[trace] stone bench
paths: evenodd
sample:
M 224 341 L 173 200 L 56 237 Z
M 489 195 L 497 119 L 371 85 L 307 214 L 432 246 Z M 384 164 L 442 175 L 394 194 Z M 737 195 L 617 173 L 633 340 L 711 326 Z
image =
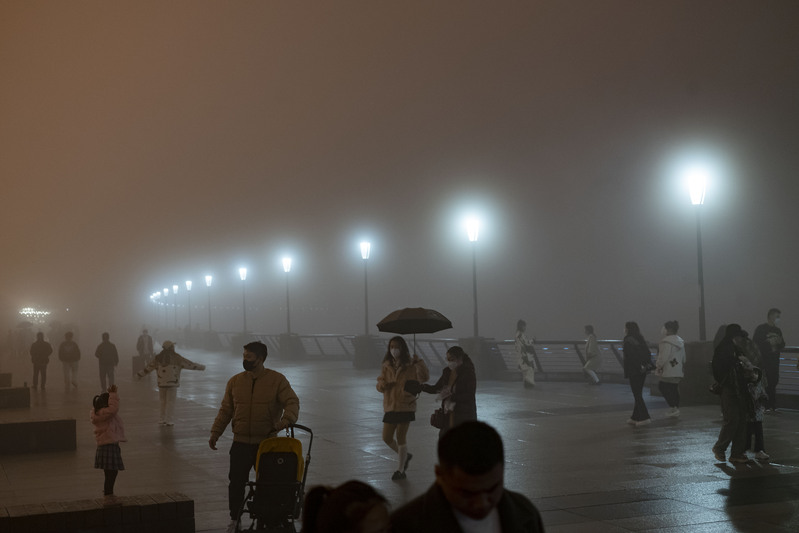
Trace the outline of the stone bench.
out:
M 121 496 L 110 499 L 104 498 L 0 507 L 0 531 L 7 533 L 126 533 L 155 532 L 194 533 L 194 501 L 180 492 L 169 492 L 129 496 Z
M 30 408 L 30 389 L 26 387 L 2 387 L 0 390 L 0 409 L 9 408 Z
M 12 422 L 0 422 L 0 454 L 10 454 L 61 451 L 76 451 L 76 419 L 54 419 L 50 420 Z M 0 531 L 5 531 L 1 527 Z

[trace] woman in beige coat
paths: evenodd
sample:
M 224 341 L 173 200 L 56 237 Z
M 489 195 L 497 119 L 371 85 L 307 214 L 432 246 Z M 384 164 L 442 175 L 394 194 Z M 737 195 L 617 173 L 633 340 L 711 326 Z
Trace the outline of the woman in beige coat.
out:
M 411 357 L 407 344 L 401 336 L 391 338 L 382 364 L 381 373 L 377 380 L 377 390 L 383 394 L 384 415 L 383 420 L 383 440 L 398 456 L 397 469 L 392 476 L 392 480 L 406 479 L 405 471 L 413 455 L 407 452 L 407 435 L 410 422 L 415 420 L 416 402 L 416 395 L 421 388 L 420 384 L 429 380 L 429 371 L 424 362 L 415 354 Z M 406 384 L 410 381 L 416 381 L 415 386 L 410 386 L 417 391 L 413 393 L 406 391 Z

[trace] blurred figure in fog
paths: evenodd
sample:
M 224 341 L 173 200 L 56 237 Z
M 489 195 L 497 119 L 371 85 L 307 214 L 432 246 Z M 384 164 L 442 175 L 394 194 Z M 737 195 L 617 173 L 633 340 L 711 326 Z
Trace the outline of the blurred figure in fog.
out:
M 536 341 L 534 336 L 532 342 L 526 337 L 525 333 L 527 326 L 526 322 L 520 319 L 517 322 L 515 337 L 515 349 L 517 353 L 518 361 L 518 366 L 521 372 L 524 388 L 532 388 L 535 384 L 535 362 L 533 357 L 534 351 L 533 343 Z
M 46 384 L 47 370 L 47 366 L 49 362 L 49 357 L 53 351 L 52 346 L 44 340 L 44 334 L 41 332 L 37 332 L 36 339 L 30 347 L 30 354 L 33 365 L 33 388 L 37 390 L 39 375 L 41 375 L 41 387 L 44 391 Z
M 145 368 L 136 374 L 136 378 L 140 379 L 150 372 L 157 369 L 157 379 L 160 401 L 160 414 L 159 425 L 174 426 L 174 409 L 177 391 L 180 384 L 181 369 L 198 370 L 205 370 L 205 365 L 195 363 L 183 357 L 175 352 L 173 341 L 165 340 L 162 345 L 163 349 Z
M 586 343 L 584 348 L 586 361 L 583 367 L 583 371 L 589 378 L 591 384 L 597 385 L 601 382 L 596 372 L 601 368 L 602 361 L 596 336 L 592 325 L 586 325 L 584 328 L 584 333 L 586 336 Z
M 73 332 L 69 331 L 64 334 L 65 339 L 59 346 L 58 355 L 59 359 L 62 363 L 65 389 L 69 390 L 70 384 L 76 388 L 78 388 L 77 377 L 79 362 L 81 355 L 80 350 L 77 344 L 73 339 Z
M 101 386 L 101 390 L 107 390 L 107 386 L 115 385 L 114 370 L 118 364 L 119 360 L 116 346 L 109 341 L 110 335 L 106 331 L 102 335 L 102 342 L 96 347 L 95 356 L 99 362 L 99 370 Z
M 396 336 L 389 340 L 388 349 L 382 362 L 381 373 L 377 380 L 376 390 L 383 394 L 383 406 L 384 410 L 382 439 L 397 455 L 397 469 L 392 476 L 392 480 L 406 480 L 406 470 L 413 455 L 407 451 L 407 435 L 410 424 L 414 420 L 417 406 L 417 396 L 421 384 L 429 379 L 429 371 L 425 363 L 415 354 L 411 357 L 406 341 L 400 336 Z M 416 388 L 412 392 L 406 389 L 406 383 Z
M 720 399 L 723 417 L 723 422 L 717 440 L 712 449 L 715 457 L 718 461 L 726 461 L 726 448 L 731 447 L 729 462 L 736 464 L 744 464 L 750 461 L 745 453 L 746 447 L 747 423 L 749 396 L 740 359 L 744 354 L 743 350 L 744 340 L 748 335 L 738 324 L 729 324 L 726 329 L 725 337 L 719 344 L 714 351 L 712 362 L 713 377 L 721 387 Z
M 767 322 L 759 325 L 755 330 L 753 340 L 760 352 L 762 359 L 762 367 L 765 372 L 766 380 L 766 392 L 768 399 L 766 410 L 767 413 L 776 411 L 776 389 L 779 379 L 780 352 L 786 345 L 781 330 L 778 326 L 781 316 L 781 310 L 772 307 L 767 314 Z
M 141 334 L 138 338 L 136 348 L 139 356 L 142 357 L 145 365 L 150 362 L 154 354 L 153 342 L 152 338 L 148 333 L 148 329 L 143 329 Z
M 637 323 L 630 321 L 625 324 L 623 347 L 624 377 L 629 379 L 630 385 L 634 398 L 634 410 L 627 424 L 638 427 L 652 423 L 643 396 L 643 389 L 647 374 L 652 370 L 651 353 Z
M 662 338 L 658 347 L 658 354 L 656 360 L 656 373 L 659 377 L 659 389 L 670 408 L 666 416 L 671 417 L 678 417 L 680 413 L 679 408 L 680 401 L 679 384 L 684 375 L 684 367 L 686 355 L 684 347 L 684 340 L 677 333 L 680 325 L 674 320 L 665 323 L 661 330 Z
M 381 533 L 389 531 L 389 516 L 387 500 L 368 484 L 352 479 L 335 488 L 323 486 L 312 487 L 306 495 L 302 513 L 302 533 Z
M 476 420 L 476 374 L 473 362 L 460 346 L 453 346 L 446 352 L 447 366 L 443 370 L 440 379 L 433 385 L 425 384 L 421 385 L 421 391 L 437 395 L 446 414 L 445 426 L 439 429 L 439 438 L 449 429 L 467 420 Z

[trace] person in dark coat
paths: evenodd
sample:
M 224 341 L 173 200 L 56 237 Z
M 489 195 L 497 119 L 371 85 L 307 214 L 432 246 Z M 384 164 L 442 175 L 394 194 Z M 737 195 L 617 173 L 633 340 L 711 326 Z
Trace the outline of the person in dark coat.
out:
M 52 346 L 48 342 L 44 340 L 44 335 L 41 331 L 36 334 L 36 339 L 30 347 L 30 354 L 33 365 L 33 388 L 37 390 L 39 375 L 41 375 L 41 387 L 44 391 L 46 384 L 47 370 L 47 366 L 49 362 L 49 357 L 53 351 Z
M 637 323 L 632 321 L 625 323 L 625 334 L 623 344 L 624 377 L 630 380 L 630 387 L 635 401 L 633 413 L 627 423 L 637 427 L 652 423 L 643 397 L 643 389 L 649 367 L 653 367 L 651 359 L 651 353 Z
M 59 346 L 58 356 L 63 366 L 64 383 L 65 389 L 69 390 L 70 384 L 76 388 L 78 387 L 77 377 L 81 353 L 78 345 L 73 339 L 74 335 L 72 331 L 67 331 L 64 336 L 65 340 Z
M 750 462 L 745 452 L 747 431 L 748 411 L 747 402 L 749 393 L 744 382 L 739 357 L 744 355 L 743 348 L 745 339 L 749 335 L 737 324 L 728 324 L 724 338 L 715 349 L 711 365 L 714 378 L 721 387 L 721 392 L 720 396 L 723 421 L 717 441 L 712 449 L 715 457 L 718 461 L 726 461 L 726 449 L 731 445 L 729 461 L 732 463 L 744 464 Z
M 119 359 L 116 346 L 109 340 L 109 333 L 105 332 L 102 335 L 102 342 L 96 347 L 95 355 L 99 361 L 99 369 L 101 385 L 102 390 L 107 390 L 107 384 L 110 386 L 115 384 L 114 369 L 118 365 Z
M 443 369 L 441 377 L 435 384 L 421 384 L 421 391 L 432 394 L 438 394 L 446 415 L 444 427 L 440 428 L 439 437 L 449 429 L 465 421 L 477 419 L 476 404 L 476 378 L 475 367 L 471 359 L 460 346 L 453 346 L 446 352 L 447 366 Z
M 752 339 L 759 350 L 762 360 L 760 364 L 765 372 L 765 391 L 768 397 L 766 407 L 766 412 L 776 412 L 776 388 L 779 380 L 780 353 L 786 344 L 781 330 L 778 326 L 781 316 L 781 310 L 772 307 L 767 314 L 767 322 L 757 326 Z
M 522 494 L 508 490 L 504 486 L 504 450 L 501 438 L 494 428 L 480 421 L 466 421 L 446 432 L 438 442 L 438 462 L 435 468 L 436 481 L 426 492 L 395 511 L 390 517 L 392 533 L 461 533 L 465 531 L 501 531 L 505 533 L 539 533 L 544 531 L 541 515 L 529 499 Z

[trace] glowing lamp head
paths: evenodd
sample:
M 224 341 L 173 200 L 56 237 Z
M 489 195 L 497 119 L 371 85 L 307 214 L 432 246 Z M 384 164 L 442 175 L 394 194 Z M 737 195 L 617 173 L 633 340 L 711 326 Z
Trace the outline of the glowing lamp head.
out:
M 475 218 L 468 218 L 465 223 L 467 232 L 467 235 L 470 242 L 475 242 L 478 240 L 479 226 L 479 221 Z
M 364 241 L 360 243 L 360 245 L 361 255 L 363 260 L 368 260 L 370 255 L 371 245 L 371 243 L 367 241 Z
M 192 287 L 192 283 L 193 284 L 191 280 L 188 280 L 185 282 L 187 291 L 191 291 Z
M 708 179 L 708 173 L 706 169 L 695 167 L 688 170 L 686 174 L 686 179 L 689 189 L 690 197 L 692 205 L 701 205 L 704 203 L 706 187 Z
M 211 287 L 212 283 L 212 279 L 213 279 L 212 275 L 206 275 L 205 278 L 205 282 L 207 287 Z
M 163 291 L 163 293 L 165 297 L 169 295 L 169 288 L 164 288 Z
M 245 281 L 247 276 L 247 269 L 248 268 L 243 267 L 239 268 L 239 273 L 241 281 Z
M 174 284 L 173 287 L 173 293 L 176 294 L 178 293 L 179 286 L 176 284 Z
M 282 262 L 283 268 L 285 273 L 289 273 L 291 269 L 292 263 L 292 259 L 289 257 L 284 257 L 283 259 L 282 257 Z

